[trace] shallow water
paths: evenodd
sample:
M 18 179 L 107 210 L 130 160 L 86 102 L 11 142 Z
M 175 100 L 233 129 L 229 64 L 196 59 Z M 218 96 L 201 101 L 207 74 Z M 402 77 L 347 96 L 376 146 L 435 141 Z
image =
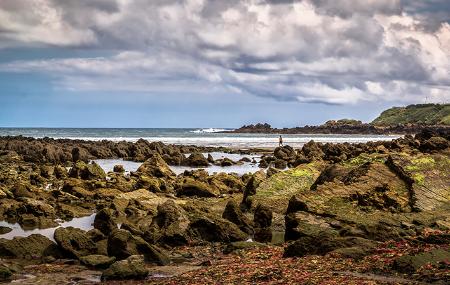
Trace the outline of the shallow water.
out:
M 0 226 L 4 226 L 12 228 L 11 232 L 1 235 L 0 234 L 0 238 L 11 239 L 15 237 L 25 237 L 29 236 L 33 234 L 40 234 L 49 238 L 49 239 L 54 241 L 53 235 L 55 230 L 60 227 L 73 227 L 81 229 L 87 231 L 93 228 L 93 224 L 94 220 L 96 214 L 92 214 L 92 215 L 79 218 L 75 218 L 70 221 L 62 222 L 59 223 L 59 226 L 53 228 L 25 230 L 17 223 L 12 224 L 5 221 L 0 221 Z
M 238 175 L 242 175 L 248 173 L 253 173 L 258 171 L 262 168 L 259 168 L 257 163 L 248 163 L 246 162 L 242 164 L 224 167 L 214 165 L 204 168 L 198 168 L 186 166 L 169 166 L 174 173 L 178 175 L 182 173 L 186 170 L 204 169 L 210 174 L 222 172 L 229 173 L 237 173 Z M 100 159 L 94 160 L 106 173 L 113 170 L 114 165 L 120 164 L 124 166 L 126 173 L 128 173 L 131 171 L 136 171 L 142 163 L 138 162 L 128 161 L 121 159 Z M 212 157 L 216 160 L 219 159 L 228 158 L 236 162 L 245 157 L 249 158 L 251 160 L 255 159 L 256 162 L 259 162 L 261 156 L 257 155 L 244 155 L 232 153 L 216 152 L 211 152 Z M 202 154 L 207 158 L 207 153 Z

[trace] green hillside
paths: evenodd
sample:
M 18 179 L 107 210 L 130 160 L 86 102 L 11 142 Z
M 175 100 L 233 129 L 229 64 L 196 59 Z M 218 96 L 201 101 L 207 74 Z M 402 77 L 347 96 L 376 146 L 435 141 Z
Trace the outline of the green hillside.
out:
M 450 104 L 419 104 L 415 105 L 411 105 L 404 107 L 394 107 L 389 109 L 382 112 L 381 115 L 372 122 L 373 125 L 382 126 L 394 125 L 401 124 L 409 124 L 407 123 L 416 124 L 439 125 L 450 125 Z

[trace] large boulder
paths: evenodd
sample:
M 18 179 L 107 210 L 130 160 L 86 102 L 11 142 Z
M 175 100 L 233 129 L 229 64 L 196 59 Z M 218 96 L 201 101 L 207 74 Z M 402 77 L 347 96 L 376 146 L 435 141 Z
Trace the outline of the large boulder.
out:
M 224 219 L 228 220 L 236 225 L 244 232 L 250 235 L 253 234 L 253 224 L 250 219 L 247 218 L 242 212 L 240 208 L 237 203 L 233 200 L 232 199 L 228 201 L 228 202 L 222 215 Z
M 39 234 L 33 234 L 27 237 L 16 237 L 11 240 L 4 239 L 0 238 L 0 257 L 24 258 L 26 259 L 37 258 L 41 258 L 47 256 L 59 257 L 62 255 L 58 249 L 57 245 L 46 237 Z
M 145 264 L 143 256 L 138 255 L 134 255 L 127 258 L 128 259 L 118 261 L 114 263 L 107 269 L 102 273 L 101 279 L 102 281 L 113 280 L 128 280 L 132 279 L 137 280 L 141 280 L 146 278 L 149 272 L 149 271 L 145 266 Z
M 204 157 L 202 153 L 194 152 L 196 153 L 193 153 L 187 158 L 183 161 L 183 164 L 187 166 L 196 167 L 205 167 L 209 166 L 208 160 Z
M 170 168 L 160 155 L 155 153 L 156 154 L 152 154 L 150 158 L 149 158 L 138 168 L 137 172 L 145 175 L 150 176 L 161 178 L 172 178 L 176 175 L 175 174 Z
M 94 221 L 94 228 L 100 230 L 104 235 L 108 235 L 115 229 L 117 229 L 117 225 L 114 220 L 113 218 L 113 214 L 112 210 L 108 209 L 101 209 L 96 215 Z
M 54 238 L 57 243 L 60 247 L 69 257 L 74 258 L 79 258 L 88 255 L 95 254 L 97 249 L 95 243 L 91 239 L 87 232 L 78 228 L 70 227 L 65 228 L 61 227 L 55 230 L 54 234 Z
M 189 224 L 189 220 L 184 210 L 172 200 L 169 200 L 157 207 L 157 214 L 153 219 L 149 228 L 144 235 L 144 239 L 152 243 L 159 243 L 174 246 L 184 245 L 188 243 L 188 235 L 187 231 Z
M 146 261 L 158 264 L 159 265 L 164 265 L 169 264 L 170 260 L 167 255 L 155 246 L 149 244 L 144 240 L 140 237 L 134 236 L 128 231 L 121 229 L 116 229 L 109 235 L 107 243 L 107 247 L 108 255 L 116 257 L 119 260 L 125 259 L 133 255 L 144 255 Z

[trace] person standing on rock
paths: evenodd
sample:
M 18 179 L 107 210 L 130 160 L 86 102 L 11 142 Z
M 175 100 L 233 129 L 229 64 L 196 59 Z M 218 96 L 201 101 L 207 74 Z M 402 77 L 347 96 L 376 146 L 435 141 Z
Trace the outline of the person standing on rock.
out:
M 280 147 L 283 146 L 283 140 L 281 134 L 279 137 L 279 145 Z

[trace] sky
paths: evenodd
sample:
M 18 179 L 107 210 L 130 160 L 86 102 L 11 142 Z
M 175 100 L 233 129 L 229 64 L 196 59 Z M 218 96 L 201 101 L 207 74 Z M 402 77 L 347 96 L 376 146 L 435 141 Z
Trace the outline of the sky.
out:
M 446 0 L 240 0 L 0 0 L 0 127 L 238 127 L 244 124 L 266 122 L 276 127 L 289 127 L 318 124 L 330 119 L 352 118 L 369 122 L 386 108 L 418 103 L 450 103 L 450 1 Z

